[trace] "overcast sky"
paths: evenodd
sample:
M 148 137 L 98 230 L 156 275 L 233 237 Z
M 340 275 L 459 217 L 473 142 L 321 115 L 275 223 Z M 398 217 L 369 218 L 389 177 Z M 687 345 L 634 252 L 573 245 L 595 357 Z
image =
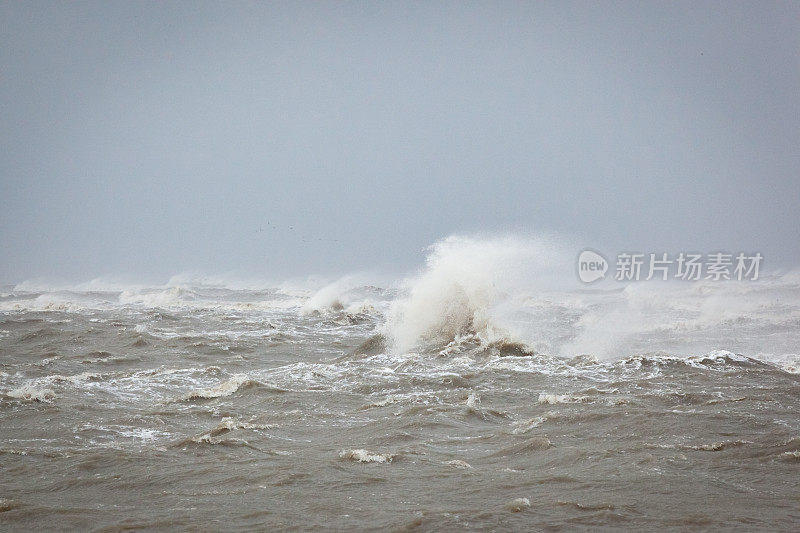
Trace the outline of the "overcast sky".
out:
M 452 233 L 507 232 L 525 235 L 548 231 L 604 251 L 762 251 L 765 267 L 800 266 L 800 3 L 794 2 L 358 2 L 4 2 L 0 2 L 0 283 L 46 276 L 82 280 L 104 275 L 162 278 L 187 270 L 273 277 L 370 269 L 399 271 L 419 265 L 425 246 Z

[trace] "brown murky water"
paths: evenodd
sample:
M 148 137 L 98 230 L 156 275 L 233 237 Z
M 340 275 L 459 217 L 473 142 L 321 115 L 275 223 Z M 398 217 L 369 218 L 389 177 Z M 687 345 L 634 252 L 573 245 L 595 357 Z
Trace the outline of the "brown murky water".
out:
M 117 529 L 550 530 L 796 530 L 800 525 L 800 377 L 788 367 L 719 351 L 693 357 L 653 354 L 601 360 L 589 356 L 554 357 L 508 342 L 487 343 L 468 333 L 447 344 L 397 354 L 380 335 L 394 292 L 362 287 L 373 304 L 347 309 L 337 304 L 320 311 L 302 312 L 303 301 L 275 290 L 171 289 L 147 291 L 137 299 L 121 292 L 4 293 L 0 321 L 0 523 L 1 529 Z M 791 340 L 795 326 L 788 325 L 769 334 Z

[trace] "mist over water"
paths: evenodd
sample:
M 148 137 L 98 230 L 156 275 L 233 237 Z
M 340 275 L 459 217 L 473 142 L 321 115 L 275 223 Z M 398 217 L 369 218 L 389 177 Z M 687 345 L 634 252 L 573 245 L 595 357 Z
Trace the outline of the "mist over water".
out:
M 575 280 L 575 254 L 551 238 L 457 236 L 433 243 L 421 268 L 402 278 L 375 285 L 376 277 L 358 273 L 328 282 L 312 281 L 268 285 L 182 275 L 161 286 L 88 284 L 47 288 L 28 282 L 0 290 L 0 461 L 4 482 L 0 518 L 10 528 L 280 528 L 367 529 L 698 528 L 793 530 L 795 524 L 800 424 L 800 279 L 795 273 L 769 274 L 751 282 L 633 283 L 588 288 Z
M 795 232 L 800 166 L 797 149 L 800 78 L 796 5 L 792 2 L 705 4 L 584 5 L 569 2 L 517 3 L 499 8 L 489 3 L 438 2 L 409 6 L 398 3 L 298 4 L 294 2 L 193 6 L 90 1 L 65 4 L 4 2 L 0 7 L 0 177 L 0 251 L 0 284 L 44 276 L 84 281 L 109 273 L 160 282 L 179 271 L 237 272 L 274 281 L 311 274 L 342 275 L 366 267 L 399 274 L 417 266 L 425 246 L 451 233 L 548 230 L 576 236 L 583 246 L 612 250 L 757 250 L 784 269 L 800 265 L 800 245 Z

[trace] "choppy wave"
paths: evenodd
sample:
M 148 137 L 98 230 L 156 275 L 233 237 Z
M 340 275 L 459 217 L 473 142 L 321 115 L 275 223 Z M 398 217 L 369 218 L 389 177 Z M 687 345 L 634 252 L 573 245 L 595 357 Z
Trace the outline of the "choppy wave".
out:
M 342 450 L 339 455 L 343 459 L 361 463 L 376 463 L 383 464 L 390 463 L 394 460 L 396 456 L 395 454 L 380 453 L 371 452 L 364 449 L 351 449 L 347 450 Z
M 757 282 L 615 285 L 598 289 L 574 286 L 572 255 L 543 239 L 452 237 L 434 245 L 422 270 L 400 282 L 380 282 L 363 275 L 285 283 L 241 283 L 191 274 L 177 277 L 162 285 L 128 285 L 100 280 L 77 286 L 28 283 L 2 289 L 0 307 L 0 455 L 8 458 L 0 511 L 11 529 L 198 528 L 282 529 L 290 520 L 316 529 L 363 530 L 365 512 L 377 517 L 375 529 L 626 529 L 686 528 L 792 530 L 794 515 L 784 502 L 792 499 L 800 457 L 800 356 L 800 276 L 769 274 Z M 74 501 L 101 501 L 109 505 L 74 509 Z M 707 514 L 709 495 L 721 513 Z
M 516 498 L 510 501 L 505 504 L 505 509 L 511 512 L 520 512 L 526 509 L 531 507 L 531 503 L 529 499 L 524 497 L 519 497 L 521 498 Z
M 38 388 L 31 385 L 26 385 L 12 390 L 7 393 L 8 396 L 12 398 L 30 401 L 47 402 L 53 401 L 56 397 L 55 393 L 52 389 L 42 388 Z
M 559 245 L 544 239 L 451 237 L 432 245 L 423 270 L 399 283 L 377 286 L 365 275 L 346 276 L 332 282 L 311 282 L 268 286 L 193 275 L 176 276 L 163 286 L 153 287 L 100 280 L 74 285 L 21 282 L 0 299 L 0 313 L 96 313 L 122 311 L 132 314 L 156 312 L 205 313 L 222 318 L 234 315 L 271 320 L 307 320 L 331 329 L 355 326 L 373 327 L 384 337 L 368 351 L 390 350 L 394 353 L 430 353 L 451 357 L 478 350 L 505 355 L 543 354 L 568 358 L 582 354 L 610 360 L 657 352 L 683 358 L 723 350 L 775 363 L 791 373 L 800 369 L 800 273 L 766 274 L 758 282 L 635 283 L 594 290 L 578 286 L 572 275 L 572 257 Z M 171 336 L 164 328 L 156 333 L 140 318 L 136 332 Z M 142 345 L 147 339 L 134 339 Z
M 235 393 L 243 387 L 252 386 L 258 383 L 257 381 L 250 379 L 247 375 L 241 374 L 234 376 L 228 380 L 213 387 L 193 391 L 187 395 L 187 399 L 210 399 L 228 396 Z
M 292 288 L 142 287 L 97 293 L 59 292 L 69 305 L 43 307 L 45 293 L 14 293 L 0 303 L 0 455 L 13 459 L 3 478 L 9 508 L 2 518 L 20 529 L 34 529 L 35 515 L 52 527 L 150 527 L 149 516 L 186 517 L 185 527 L 236 525 L 255 530 L 264 524 L 280 529 L 299 501 L 296 524 L 307 515 L 324 516 L 308 527 L 350 530 L 362 527 L 365 510 L 380 518 L 379 528 L 481 529 L 660 528 L 677 507 L 701 514 L 709 493 L 755 530 L 790 523 L 791 513 L 777 501 L 790 496 L 800 458 L 800 385 L 791 365 L 797 362 L 791 281 L 768 282 L 765 307 L 739 309 L 750 318 L 721 318 L 686 328 L 687 312 L 718 289 L 636 311 L 656 313 L 660 321 L 619 337 L 612 352 L 577 353 L 565 348 L 585 334 L 589 317 L 631 298 L 626 291 L 599 294 L 513 281 L 519 274 L 495 274 L 518 262 L 489 254 L 475 273 L 460 262 L 482 249 L 479 241 L 450 240 L 418 275 L 395 287 L 380 288 L 359 279 Z M 52 494 L 89 501 L 101 494 L 110 507 L 87 512 L 53 504 Z M 147 498 L 147 510 L 131 521 L 130 494 Z M 724 530 L 731 523 L 721 516 L 703 518 L 705 526 Z M 658 314 L 672 306 L 679 327 L 664 327 L 673 317 Z M 774 283 L 788 285 L 777 307 Z M 647 492 L 659 482 L 657 497 Z

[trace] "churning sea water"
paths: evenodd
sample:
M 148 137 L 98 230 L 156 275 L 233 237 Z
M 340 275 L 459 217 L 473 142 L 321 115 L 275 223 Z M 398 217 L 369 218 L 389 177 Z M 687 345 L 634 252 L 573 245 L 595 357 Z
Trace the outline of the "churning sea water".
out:
M 529 242 L 449 239 L 434 246 L 423 270 L 405 281 L 376 287 L 351 276 L 317 289 L 185 281 L 158 287 L 39 287 L 29 284 L 0 288 L 0 526 L 4 529 L 70 529 L 567 530 L 797 530 L 800 523 L 800 276 L 789 273 L 749 283 L 638 284 L 610 291 L 567 290 L 535 270 L 543 251 Z

